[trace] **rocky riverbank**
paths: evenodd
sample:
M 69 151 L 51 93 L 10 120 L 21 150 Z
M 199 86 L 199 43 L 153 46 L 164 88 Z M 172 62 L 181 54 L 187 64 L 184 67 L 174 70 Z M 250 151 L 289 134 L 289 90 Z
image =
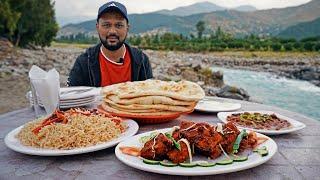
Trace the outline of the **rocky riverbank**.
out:
M 204 65 L 212 67 L 216 66 L 229 68 L 242 69 L 263 72 L 269 72 L 277 75 L 282 77 L 286 77 L 291 79 L 295 79 L 308 81 L 316 85 L 316 86 L 320 86 L 320 53 L 316 53 L 309 55 L 302 53 L 297 52 L 284 54 L 271 52 L 272 55 L 260 54 L 253 52 L 229 52 L 207 53 L 203 54 L 199 53 L 185 53 L 179 52 L 177 53 L 173 53 L 171 58 L 178 57 L 187 61 L 195 61 Z

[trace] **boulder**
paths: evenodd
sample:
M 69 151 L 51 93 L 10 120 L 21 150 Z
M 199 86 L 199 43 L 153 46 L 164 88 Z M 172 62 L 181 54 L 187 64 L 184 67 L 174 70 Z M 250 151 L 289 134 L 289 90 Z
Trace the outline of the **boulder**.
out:
M 233 86 L 225 85 L 216 93 L 216 96 L 220 97 L 236 99 L 243 100 L 249 100 L 250 96 L 249 96 L 248 92 L 241 88 L 238 88 Z
M 181 75 L 182 79 L 188 80 L 189 81 L 196 82 L 200 80 L 198 75 L 199 74 L 194 71 L 190 69 L 187 69 L 183 71 L 182 70 Z

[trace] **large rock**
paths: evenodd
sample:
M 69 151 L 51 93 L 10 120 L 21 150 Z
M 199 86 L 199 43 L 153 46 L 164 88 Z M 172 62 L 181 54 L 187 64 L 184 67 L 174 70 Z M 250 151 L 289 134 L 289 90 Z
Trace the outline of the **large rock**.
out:
M 243 100 L 249 100 L 250 97 L 248 93 L 244 89 L 235 87 L 233 86 L 225 85 L 224 87 L 219 90 L 216 94 L 216 96 L 220 97 L 236 99 Z
M 5 38 L 0 37 L 0 60 L 3 60 L 5 56 L 6 56 L 14 50 L 13 47 L 12 43 Z
M 315 80 L 319 80 L 320 78 L 320 68 L 318 71 L 316 67 L 306 67 L 304 68 L 299 70 L 294 73 L 295 77 L 298 79 L 310 81 Z
M 194 82 L 195 82 L 199 81 L 200 77 L 199 79 L 199 74 L 196 72 L 190 69 L 185 69 L 187 70 L 182 71 L 181 75 L 182 79 L 188 80 Z

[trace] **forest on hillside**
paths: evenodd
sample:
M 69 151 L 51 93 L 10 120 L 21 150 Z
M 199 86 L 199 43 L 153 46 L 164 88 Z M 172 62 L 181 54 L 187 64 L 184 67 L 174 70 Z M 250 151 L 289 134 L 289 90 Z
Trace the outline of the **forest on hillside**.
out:
M 240 38 L 236 37 L 229 33 L 224 32 L 219 26 L 211 35 L 204 35 L 205 28 L 205 24 L 203 21 L 199 21 L 196 26 L 197 33 L 186 36 L 179 34 L 167 32 L 167 33 L 151 35 L 137 35 L 129 36 L 127 40 L 128 43 L 143 49 L 162 50 L 174 50 L 178 51 L 201 52 L 223 51 L 230 50 L 259 51 L 276 51 L 274 52 L 283 51 L 320 51 L 320 38 L 319 36 L 304 38 L 299 40 L 294 38 L 284 38 L 276 37 L 251 35 Z M 62 36 L 56 40 L 57 42 L 68 43 L 95 44 L 99 42 L 98 38 L 80 33 L 76 34 L 77 35 Z

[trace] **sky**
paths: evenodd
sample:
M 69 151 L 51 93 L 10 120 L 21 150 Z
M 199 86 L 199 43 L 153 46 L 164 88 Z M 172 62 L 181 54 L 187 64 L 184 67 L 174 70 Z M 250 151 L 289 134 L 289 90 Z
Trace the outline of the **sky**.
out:
M 151 0 L 117 0 L 126 6 L 129 14 L 138 13 L 145 13 L 165 9 L 171 10 L 178 7 L 187 6 L 199 2 L 207 1 L 223 7 L 231 8 L 236 7 L 242 5 L 252 5 L 258 9 L 262 9 L 281 8 L 300 5 L 312 0 L 159 0 L 155 1 Z M 99 7 L 109 1 L 103 0 L 54 0 L 55 4 L 56 16 L 59 24 L 62 25 L 68 23 L 75 23 L 87 20 L 91 20 L 95 18 Z

